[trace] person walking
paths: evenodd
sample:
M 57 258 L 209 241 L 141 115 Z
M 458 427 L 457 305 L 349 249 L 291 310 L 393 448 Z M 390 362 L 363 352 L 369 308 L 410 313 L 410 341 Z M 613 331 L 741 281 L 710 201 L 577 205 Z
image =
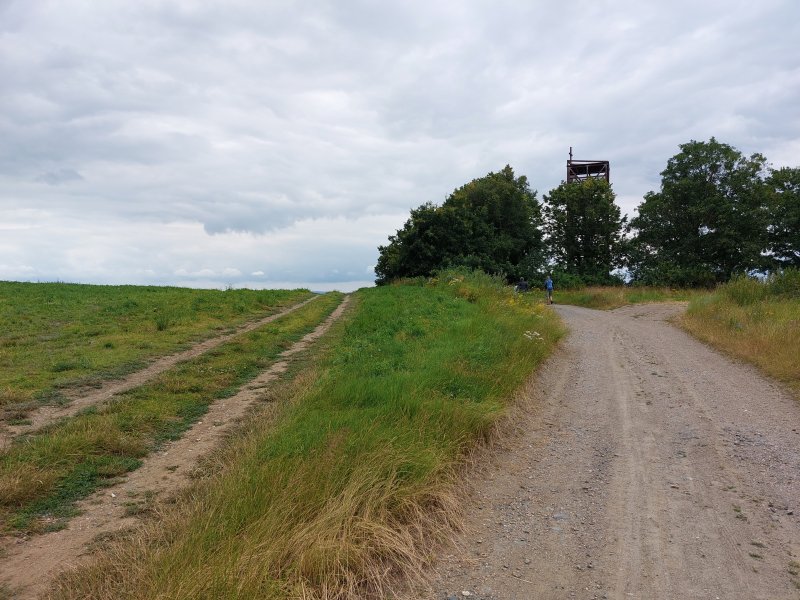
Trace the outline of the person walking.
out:
M 545 286 L 547 302 L 548 304 L 552 304 L 553 284 L 552 277 L 548 274 L 545 281 Z

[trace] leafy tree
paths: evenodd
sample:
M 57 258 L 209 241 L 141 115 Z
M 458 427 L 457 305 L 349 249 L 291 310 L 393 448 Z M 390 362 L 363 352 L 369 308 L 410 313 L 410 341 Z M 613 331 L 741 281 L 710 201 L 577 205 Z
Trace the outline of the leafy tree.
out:
M 638 215 L 630 223 L 634 232 L 629 255 L 629 265 L 634 281 L 647 284 L 664 284 L 689 286 L 706 285 L 728 280 L 732 274 L 760 267 L 767 263 L 762 253 L 766 243 L 766 190 L 764 179 L 766 159 L 758 153 L 746 158 L 736 149 L 713 138 L 706 142 L 691 141 L 680 146 L 681 152 L 669 159 L 666 169 L 661 174 L 661 191 L 647 193 L 638 208 Z
M 389 245 L 379 247 L 379 256 L 375 271 L 378 276 L 377 283 L 382 284 L 398 278 L 430 275 L 433 271 L 452 263 L 455 255 L 453 251 L 459 247 L 459 241 L 468 234 L 467 225 L 454 210 L 437 207 L 431 203 L 426 203 L 416 209 L 412 209 L 410 217 L 402 229 L 389 238 Z
M 569 275 L 576 276 L 587 283 L 610 283 L 616 281 L 610 274 L 617 261 L 625 220 L 615 202 L 615 195 L 608 181 L 598 179 L 589 179 L 582 182 L 563 182 L 544 197 L 544 227 L 552 263 L 555 269 L 560 270 Z
M 389 237 L 389 245 L 379 247 L 379 258 L 375 269 L 377 283 L 382 284 L 401 277 L 428 276 L 437 270 L 457 266 L 467 266 L 480 269 L 492 274 L 503 274 L 510 278 L 517 278 L 537 268 L 542 261 L 541 210 L 535 191 L 531 191 L 526 176 L 515 177 L 512 167 L 507 166 L 498 173 L 492 172 L 457 189 L 447 198 L 441 208 L 429 203 L 414 209 L 404 227 Z
M 767 180 L 769 192 L 768 206 L 769 214 L 769 222 L 767 234 L 769 252 L 779 265 L 800 267 L 800 167 L 773 170 Z

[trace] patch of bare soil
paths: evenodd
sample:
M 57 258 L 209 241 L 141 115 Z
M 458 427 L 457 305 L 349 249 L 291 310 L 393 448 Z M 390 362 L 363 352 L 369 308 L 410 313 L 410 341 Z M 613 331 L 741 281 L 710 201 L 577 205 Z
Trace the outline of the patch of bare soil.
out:
M 292 356 L 304 350 L 327 331 L 344 312 L 349 302 L 346 296 L 337 309 L 314 330 L 281 354 L 279 360 L 233 396 L 214 403 L 203 418 L 184 434 L 182 438 L 165 446 L 157 453 L 146 458 L 142 466 L 130 474 L 119 484 L 105 488 L 79 503 L 80 516 L 74 518 L 64 530 L 28 538 L 7 537 L 0 540 L 0 581 L 13 591 L 13 598 L 26 599 L 39 597 L 59 573 L 91 559 L 93 541 L 136 525 L 138 521 L 133 513 L 146 506 L 148 499 L 156 496 L 164 498 L 190 484 L 192 472 L 202 458 L 212 452 L 245 415 L 248 409 L 264 395 L 264 389 L 288 367 Z
M 674 304 L 628 306 L 609 313 L 568 306 L 555 307 L 572 332 L 541 372 L 522 427 L 524 432 L 512 438 L 468 484 L 465 504 L 467 527 L 454 548 L 438 558 L 429 588 L 420 593 L 420 598 L 489 600 L 578 598 L 773 599 L 800 599 L 800 405 L 782 386 L 761 376 L 752 366 L 731 361 L 667 322 L 684 307 Z
M 105 382 L 99 387 L 87 392 L 83 390 L 64 390 L 69 403 L 63 406 L 41 406 L 27 415 L 27 423 L 23 425 L 8 425 L 0 422 L 0 449 L 6 446 L 17 436 L 35 431 L 59 420 L 74 415 L 84 408 L 109 400 L 113 396 L 139 386 L 178 363 L 194 358 L 228 341 L 234 337 L 262 326 L 286 315 L 316 299 L 316 295 L 304 301 L 290 306 L 279 312 L 264 318 L 241 325 L 232 332 L 205 340 L 184 351 L 157 359 L 145 368 L 135 372 L 122 379 Z

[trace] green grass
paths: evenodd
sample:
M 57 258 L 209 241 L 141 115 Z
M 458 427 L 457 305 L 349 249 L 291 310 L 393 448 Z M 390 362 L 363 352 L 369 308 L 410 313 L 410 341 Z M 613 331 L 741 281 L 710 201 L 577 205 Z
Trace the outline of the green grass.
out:
M 226 465 L 215 476 L 198 483 L 142 538 L 116 546 L 97 564 L 62 581 L 60 597 L 131 598 L 180 597 L 205 598 L 338 598 L 361 593 L 379 598 L 389 595 L 384 585 L 397 573 L 412 571 L 424 561 L 427 544 L 452 526 L 456 517 L 453 478 L 468 452 L 481 440 L 490 439 L 513 394 L 548 354 L 564 331 L 555 315 L 531 296 L 516 296 L 501 282 L 481 275 L 445 274 L 432 285 L 399 285 L 358 291 L 350 315 L 332 329 L 324 351 L 288 390 L 283 412 L 252 423 L 248 433 L 236 437 L 220 462 Z
M 654 302 L 681 301 L 687 301 L 706 292 L 679 289 L 626 286 L 605 287 L 597 286 L 556 291 L 553 298 L 555 303 L 573 305 L 596 309 L 608 310 L 631 304 Z
M 714 293 L 696 297 L 690 304 L 682 322 L 685 329 L 700 339 L 727 353 L 755 364 L 768 374 L 788 384 L 796 393 L 800 394 L 800 291 L 800 270 L 789 270 L 764 282 L 747 278 L 737 279 L 719 288 Z
M 342 294 L 330 293 L 267 325 L 241 335 L 197 358 L 180 364 L 158 376 L 149 383 L 119 395 L 113 401 L 93 408 L 35 434 L 18 439 L 15 444 L 0 454 L 0 517 L 5 528 L 40 530 L 42 517 L 66 518 L 74 514 L 73 504 L 113 478 L 138 467 L 142 457 L 166 440 L 177 438 L 204 413 L 211 401 L 231 395 L 273 361 L 279 353 L 312 329 L 339 304 Z
M 58 389 L 79 385 L 90 385 L 129 373 L 156 357 L 174 352 L 194 342 L 254 318 L 267 315 L 310 296 L 308 290 L 234 290 L 222 291 L 161 287 L 81 285 L 77 284 L 0 282 L 0 405 L 21 404 L 35 400 L 57 402 L 64 399 Z

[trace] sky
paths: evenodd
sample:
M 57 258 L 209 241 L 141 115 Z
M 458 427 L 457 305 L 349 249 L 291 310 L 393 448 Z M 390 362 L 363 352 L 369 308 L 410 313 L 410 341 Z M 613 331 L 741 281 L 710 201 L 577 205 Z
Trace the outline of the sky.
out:
M 378 248 L 408 220 L 410 210 L 426 202 L 441 203 L 456 187 L 510 164 L 542 196 L 563 181 L 570 145 L 576 159 L 610 160 L 612 185 L 623 213 L 633 216 L 645 193 L 659 188 L 661 172 L 682 143 L 714 137 L 747 155 L 762 152 L 774 167 L 800 166 L 800 6 L 798 0 L 553 2 L 492 0 L 316 1 L 0 0 L 0 280 L 169 285 L 195 287 L 305 288 L 348 291 L 373 284 Z

